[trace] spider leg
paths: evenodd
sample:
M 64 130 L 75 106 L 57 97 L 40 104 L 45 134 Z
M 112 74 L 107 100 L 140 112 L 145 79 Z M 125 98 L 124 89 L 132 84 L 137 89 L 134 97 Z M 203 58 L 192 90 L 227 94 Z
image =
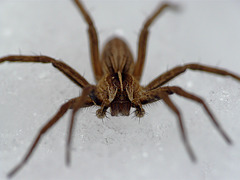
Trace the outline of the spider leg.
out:
M 39 141 L 44 133 L 48 131 L 66 112 L 69 108 L 73 105 L 77 98 L 73 98 L 66 103 L 62 105 L 58 112 L 54 115 L 50 121 L 49 121 L 42 127 L 33 143 L 27 152 L 23 159 L 13 170 L 8 173 L 8 177 L 11 177 L 17 172 L 26 164 L 33 152 L 37 145 L 38 145 Z
M 201 98 L 197 97 L 197 96 L 185 91 L 179 87 L 173 86 L 169 86 L 171 87 L 163 87 L 162 86 L 161 91 L 166 91 L 166 92 L 171 94 L 174 93 L 176 94 L 192 100 L 201 104 L 211 119 L 213 123 L 219 132 L 223 137 L 228 144 L 232 144 L 232 142 L 231 140 L 220 125 L 206 104 Z
M 82 76 L 76 71 L 68 65 L 61 61 L 59 61 L 47 56 L 9 56 L 1 58 L 0 59 L 0 63 L 7 61 L 10 62 L 27 62 L 52 63 L 53 66 L 59 70 L 64 74 L 71 80 L 76 84 L 81 87 L 85 87 L 85 86 L 89 85 L 89 84 L 86 79 Z
M 203 71 L 210 73 L 216 74 L 224 76 L 230 76 L 234 78 L 235 79 L 240 81 L 240 76 L 238 76 L 226 70 L 221 69 L 212 67 L 199 64 L 187 64 L 183 66 L 178 66 L 170 70 L 159 76 L 148 84 L 146 87 L 147 90 L 151 90 L 159 87 L 163 85 L 172 79 L 186 71 L 187 69 Z
M 168 96 L 169 95 L 165 92 L 161 92 L 161 90 L 158 94 L 160 98 L 162 98 L 165 103 L 167 104 L 170 109 L 174 111 L 178 118 L 178 121 L 180 129 L 182 139 L 187 150 L 189 155 L 190 155 L 191 160 L 194 162 L 196 161 L 196 157 L 192 149 L 188 140 L 184 125 L 182 119 L 181 113 L 180 112 L 176 106 L 171 100 Z
M 149 91 L 146 91 L 144 96 L 140 99 L 141 104 L 146 104 L 154 102 L 158 100 L 163 99 L 166 104 L 177 114 L 179 121 L 182 134 L 182 137 L 185 145 L 189 153 L 192 160 L 195 160 L 195 157 L 190 147 L 187 139 L 186 136 L 181 118 L 181 115 L 177 108 L 171 101 L 168 96 L 169 95 L 176 94 L 200 103 L 211 119 L 213 123 L 219 132 L 223 137 L 225 141 L 229 144 L 232 144 L 232 142 L 228 135 L 226 134 L 221 126 L 216 119 L 213 114 L 205 103 L 201 98 L 194 95 L 185 91 L 179 87 L 173 86 L 168 86 L 164 87 L 160 87 Z
M 78 98 L 74 104 L 72 113 L 71 120 L 69 126 L 67 142 L 66 147 L 66 164 L 69 165 L 70 163 L 70 157 L 72 137 L 73 129 L 74 127 L 75 117 L 79 109 L 83 107 L 86 107 L 87 104 L 89 104 L 89 99 L 92 102 L 88 95 L 89 95 L 91 91 L 96 87 L 91 85 L 86 87 L 85 87 L 82 92 L 82 95 Z
M 75 3 L 78 8 L 83 16 L 85 21 L 87 22 L 88 26 L 88 32 L 90 44 L 90 48 L 91 56 L 92 65 L 94 72 L 94 74 L 96 81 L 99 81 L 101 78 L 103 74 L 101 67 L 101 63 L 99 57 L 98 39 L 97 33 L 93 21 L 90 16 L 86 9 L 83 5 L 81 1 L 79 0 L 74 0 Z
M 135 78 L 139 81 L 141 78 L 144 65 L 146 53 L 147 42 L 148 38 L 149 28 L 153 22 L 165 9 L 169 7 L 173 9 L 176 9 L 176 7 L 177 6 L 173 5 L 167 3 L 165 3 L 163 4 L 157 8 L 157 10 L 153 12 L 153 13 L 145 22 L 143 27 L 142 27 L 138 42 L 138 55 L 136 63 L 134 68 L 134 72 L 133 74 Z

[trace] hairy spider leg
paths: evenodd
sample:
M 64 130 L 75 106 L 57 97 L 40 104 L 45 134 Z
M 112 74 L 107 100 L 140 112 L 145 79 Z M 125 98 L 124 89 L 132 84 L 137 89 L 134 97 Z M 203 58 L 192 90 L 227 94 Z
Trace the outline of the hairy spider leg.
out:
M 90 44 L 90 48 L 91 60 L 94 73 L 95 79 L 98 82 L 101 78 L 103 74 L 100 60 L 99 56 L 98 39 L 97 33 L 93 21 L 90 16 L 86 9 L 83 5 L 81 1 L 77 0 L 74 0 L 75 3 L 83 16 L 85 21 L 87 22 L 88 26 L 88 32 Z
M 149 16 L 145 22 L 143 27 L 142 27 L 138 42 L 138 51 L 137 60 L 134 68 L 134 72 L 133 74 L 135 78 L 139 81 L 141 78 L 145 61 L 146 53 L 147 42 L 148 38 L 149 28 L 154 21 L 166 8 L 177 9 L 177 6 L 172 4 L 164 3 L 158 7 L 156 11 L 154 11 L 152 15 L 150 17 Z
M 182 122 L 182 117 L 180 112 L 176 106 L 168 96 L 168 94 L 164 92 L 160 93 L 159 95 L 171 110 L 172 110 L 174 111 L 178 118 L 179 127 L 180 127 L 181 136 L 183 140 L 185 146 L 189 155 L 190 155 L 191 160 L 194 162 L 196 161 L 196 157 L 190 145 L 187 134 L 186 133 L 186 132 L 183 121 Z
M 78 98 L 73 98 L 66 103 L 62 105 L 57 113 L 41 128 L 35 139 L 33 143 L 30 147 L 23 159 L 15 168 L 8 173 L 8 177 L 11 177 L 16 173 L 25 165 L 32 154 L 34 150 L 37 146 L 42 136 L 43 135 L 54 125 L 58 122 L 58 121 L 74 103 Z
M 76 84 L 82 88 L 88 85 L 89 85 L 88 81 L 75 70 L 68 65 L 61 61 L 59 61 L 47 56 L 5 56 L 7 57 L 0 58 L 0 63 L 7 61 L 10 62 L 23 62 L 42 63 L 52 63 L 52 65 L 60 71 Z
M 74 126 L 75 118 L 76 115 L 79 109 L 84 107 L 89 106 L 89 104 L 93 105 L 92 101 L 89 96 L 90 92 L 95 88 L 97 87 L 91 85 L 84 88 L 83 87 L 82 95 L 78 98 L 76 100 L 74 104 L 72 113 L 71 120 L 69 124 L 68 136 L 67 140 L 66 149 L 66 164 L 69 165 L 70 163 L 71 144 L 72 140 L 72 135 Z
M 216 74 L 224 76 L 230 76 L 235 79 L 239 81 L 240 81 L 240 76 L 238 76 L 226 70 L 221 69 L 199 64 L 185 64 L 187 65 L 179 66 L 178 66 L 162 74 L 149 83 L 145 88 L 148 90 L 154 89 L 159 87 L 163 85 L 174 78 L 186 71 L 187 69 L 203 71 L 210 73 Z
M 183 140 L 183 141 L 190 156 L 193 161 L 197 160 L 189 144 L 185 130 L 184 126 L 182 121 L 181 114 L 178 109 L 173 103 L 168 96 L 169 95 L 176 94 L 185 98 L 190 99 L 202 105 L 204 109 L 209 116 L 216 128 L 223 137 L 225 141 L 229 144 L 232 144 L 232 142 L 228 135 L 226 134 L 221 126 L 212 113 L 209 108 L 203 100 L 199 97 L 188 92 L 187 92 L 181 88 L 176 86 L 168 86 L 164 87 L 160 87 L 152 90 L 146 91 L 146 93 L 145 98 L 141 99 L 141 103 L 142 101 L 144 105 L 145 104 L 153 102 L 157 100 L 163 99 L 164 102 L 175 112 L 178 117 L 181 132 Z

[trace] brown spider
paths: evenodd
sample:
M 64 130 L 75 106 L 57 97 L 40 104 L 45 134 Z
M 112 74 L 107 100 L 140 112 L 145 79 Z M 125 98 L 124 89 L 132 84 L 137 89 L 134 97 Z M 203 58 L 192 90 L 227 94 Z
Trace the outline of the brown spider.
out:
M 59 61 L 47 56 L 7 56 L 0 59 L 0 63 L 7 61 L 10 62 L 31 62 L 50 63 L 64 74 L 77 85 L 83 89 L 80 97 L 72 98 L 61 106 L 59 110 L 41 129 L 33 143 L 24 158 L 8 175 L 10 177 L 16 173 L 19 169 L 23 167 L 28 160 L 43 134 L 48 130 L 65 114 L 68 109 L 72 109 L 72 114 L 68 134 L 68 138 L 66 148 L 66 163 L 70 164 L 70 154 L 71 140 L 75 117 L 79 109 L 95 105 L 100 107 L 96 112 L 97 117 L 103 119 L 106 115 L 107 109 L 110 108 L 111 116 L 119 116 L 117 115 L 129 116 L 131 107 L 135 108 L 135 115 L 140 118 L 144 116 L 145 112 L 142 106 L 162 99 L 167 105 L 177 116 L 182 139 L 191 159 L 195 162 L 196 158 L 191 148 L 186 134 L 181 115 L 178 109 L 169 97 L 169 95 L 176 94 L 200 103 L 203 107 L 218 130 L 228 144 L 233 143 L 216 120 L 213 114 L 202 99 L 176 86 L 162 86 L 188 69 L 203 71 L 225 76 L 230 76 L 240 81 L 240 77 L 228 71 L 216 68 L 198 64 L 187 64 L 182 66 L 178 66 L 164 73 L 156 78 L 146 86 L 141 86 L 139 82 L 141 78 L 145 60 L 146 50 L 149 28 L 155 19 L 167 8 L 175 9 L 174 5 L 165 3 L 158 7 L 146 21 L 141 31 L 138 44 L 138 53 L 136 62 L 134 62 L 132 54 L 127 45 L 122 39 L 116 37 L 107 42 L 100 57 L 99 53 L 97 33 L 93 22 L 85 8 L 79 0 L 74 0 L 75 4 L 78 8 L 83 16 L 88 26 L 88 32 L 90 44 L 92 66 L 97 84 L 92 86 L 88 81 L 69 66 L 63 62 Z

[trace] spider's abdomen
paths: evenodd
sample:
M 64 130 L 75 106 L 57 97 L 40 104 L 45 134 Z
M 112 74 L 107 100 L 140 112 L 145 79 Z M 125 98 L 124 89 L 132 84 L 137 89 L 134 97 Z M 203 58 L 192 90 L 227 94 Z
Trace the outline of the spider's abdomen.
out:
M 134 63 L 132 54 L 127 44 L 122 40 L 118 38 L 113 38 L 106 44 L 103 50 L 102 55 L 101 57 L 103 70 L 104 74 L 111 74 L 119 72 L 123 73 L 127 73 L 132 74 L 133 72 Z

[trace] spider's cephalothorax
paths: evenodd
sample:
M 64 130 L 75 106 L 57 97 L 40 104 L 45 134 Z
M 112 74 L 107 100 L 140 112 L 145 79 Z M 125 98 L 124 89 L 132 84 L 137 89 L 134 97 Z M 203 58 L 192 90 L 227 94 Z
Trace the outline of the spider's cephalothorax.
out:
M 137 107 L 137 112 L 141 111 L 143 113 L 137 113 L 136 116 L 142 117 L 144 113 L 144 110 L 139 108 L 134 102 L 139 96 L 140 87 L 139 83 L 135 79 L 133 75 L 133 70 L 134 64 L 133 57 L 126 43 L 122 40 L 118 38 L 112 38 L 106 45 L 101 56 L 102 60 L 101 61 L 103 69 L 102 68 L 103 74 L 103 78 L 101 78 L 96 87 L 90 96 L 95 103 L 102 107 L 97 112 L 97 117 L 101 118 L 105 117 L 105 114 L 108 107 L 110 107 L 110 111 L 112 116 L 123 115 L 128 117 L 130 110 L 131 107 Z
M 32 145 L 24 158 L 8 175 L 12 176 L 26 163 L 39 142 L 43 134 L 48 130 L 66 113 L 68 109 L 73 109 L 69 128 L 67 144 L 66 162 L 70 164 L 70 150 L 72 131 L 76 114 L 80 108 L 96 105 L 100 107 L 97 111 L 97 117 L 104 118 L 109 107 L 112 116 L 123 115 L 128 117 L 131 107 L 135 108 L 135 116 L 142 117 L 145 112 L 141 106 L 158 100 L 162 100 L 177 116 L 181 135 L 184 144 L 192 160 L 197 160 L 190 146 L 182 119 L 181 113 L 172 101 L 169 96 L 175 94 L 197 102 L 201 104 L 217 129 L 229 145 L 231 141 L 203 100 L 197 96 L 190 93 L 176 86 L 163 86 L 169 81 L 186 71 L 187 69 L 203 71 L 224 76 L 230 76 L 240 82 L 240 77 L 228 71 L 221 69 L 198 64 L 187 64 L 182 66 L 178 66 L 162 74 L 145 86 L 140 86 L 139 81 L 142 75 L 145 60 L 147 41 L 149 32 L 149 28 L 154 20 L 167 8 L 171 8 L 175 9 L 176 6 L 165 4 L 160 5 L 146 21 L 140 33 L 138 45 L 138 52 L 136 62 L 133 57 L 126 43 L 121 38 L 112 38 L 105 46 L 100 59 L 98 45 L 98 38 L 95 26 L 87 11 L 79 0 L 74 0 L 75 4 L 78 8 L 83 16 L 88 26 L 88 31 L 90 44 L 91 60 L 95 78 L 98 85 L 92 85 L 82 76 L 72 68 L 63 62 L 59 61 L 47 56 L 28 56 L 16 55 L 0 58 L 0 63 L 7 61 L 10 62 L 29 62 L 52 63 L 52 65 L 64 74 L 77 85 L 83 89 L 81 96 L 73 98 L 62 105 L 57 113 L 42 127 Z

